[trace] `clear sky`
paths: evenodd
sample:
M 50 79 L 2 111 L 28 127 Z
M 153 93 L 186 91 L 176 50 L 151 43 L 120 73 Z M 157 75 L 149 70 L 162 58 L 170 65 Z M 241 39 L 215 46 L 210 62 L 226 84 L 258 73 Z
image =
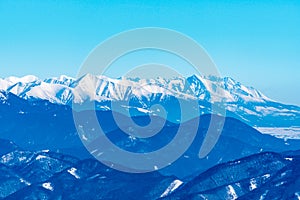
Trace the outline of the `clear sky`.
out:
M 116 1 L 112 0 L 106 1 L 45 1 L 10 1 L 0 0 L 0 77 L 25 75 L 32 74 L 42 78 L 64 74 L 75 77 L 83 61 L 91 50 L 102 41 L 115 34 L 130 29 L 144 27 L 160 27 L 174 29 L 191 37 L 204 47 L 216 63 L 222 75 L 231 77 L 247 85 L 253 86 L 265 93 L 269 97 L 282 102 L 300 105 L 300 1 L 296 0 L 292 1 L 287 0 L 277 1 L 238 1 L 168 1 L 144 0 Z

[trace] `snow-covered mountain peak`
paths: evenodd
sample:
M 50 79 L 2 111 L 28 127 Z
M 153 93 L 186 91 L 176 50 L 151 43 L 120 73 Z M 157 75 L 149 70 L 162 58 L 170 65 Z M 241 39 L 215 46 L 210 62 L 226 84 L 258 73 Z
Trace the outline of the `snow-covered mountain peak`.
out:
M 3 79 L 0 78 L 0 91 L 6 91 L 9 86 L 11 85 L 7 80 Z
M 13 84 L 20 83 L 28 83 L 35 82 L 39 80 L 39 78 L 33 75 L 28 75 L 21 77 L 11 76 L 4 79 L 5 80 Z
M 48 78 L 44 80 L 44 82 L 52 84 L 60 84 L 68 86 L 69 86 L 77 79 L 64 75 L 60 75 L 62 76 L 56 77 Z

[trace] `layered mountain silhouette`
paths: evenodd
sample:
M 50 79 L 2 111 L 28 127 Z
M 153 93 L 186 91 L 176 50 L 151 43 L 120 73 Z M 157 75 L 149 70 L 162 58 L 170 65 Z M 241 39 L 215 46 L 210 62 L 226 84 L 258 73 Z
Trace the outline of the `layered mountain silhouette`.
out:
M 280 139 L 257 131 L 253 126 L 280 127 L 300 126 L 300 107 L 282 104 L 270 99 L 254 88 L 247 87 L 230 78 L 193 76 L 185 78 L 164 79 L 160 78 L 152 79 L 126 78 L 113 79 L 103 76 L 86 75 L 77 79 L 64 76 L 42 80 L 34 76 L 18 77 L 10 77 L 0 80 L 0 174 L 0 199 L 175 199 L 296 199 L 300 196 L 298 175 L 300 140 Z M 107 164 L 123 166 L 111 157 L 115 150 L 102 144 L 105 137 L 115 146 L 129 152 L 141 154 L 158 151 L 169 144 L 179 148 L 190 142 L 189 146 L 174 162 L 170 162 L 166 168 L 158 169 L 156 165 L 150 166 L 153 172 L 136 174 L 121 172 L 104 165 L 95 159 L 92 154 Z M 212 142 L 212 148 L 205 157 L 198 156 L 207 138 L 213 138 L 216 143 Z M 176 153 L 159 154 L 157 159 L 164 160 L 174 157 Z M 93 145 L 93 152 L 88 152 L 82 142 Z M 152 132 L 156 134 L 145 138 L 138 136 L 142 134 L 148 134 Z M 220 131 L 214 135 L 208 135 L 211 129 Z M 179 131 L 183 134 L 179 140 L 174 140 Z M 141 131 L 143 127 L 148 127 L 146 132 Z M 99 124 L 103 132 L 99 131 Z M 188 115 L 183 118 L 184 112 Z
M 163 127 L 158 133 L 151 137 L 147 138 L 133 138 L 124 131 L 133 128 L 126 122 L 132 119 L 139 125 L 144 126 L 148 124 L 150 119 L 147 115 L 137 116 L 130 118 L 122 114 L 98 110 L 96 113 L 98 121 L 105 133 L 97 139 L 101 145 L 101 137 L 107 137 L 116 145 L 125 150 L 138 153 L 156 151 L 172 141 L 180 126 L 185 135 L 176 145 L 179 145 L 194 132 L 193 125 L 198 124 L 196 136 L 191 145 L 183 155 L 177 161 L 161 171 L 167 175 L 175 175 L 181 178 L 188 176 L 192 176 L 205 170 L 216 164 L 225 162 L 253 154 L 265 151 L 270 151 L 279 152 L 299 149 L 300 143 L 298 140 L 282 140 L 266 134 L 262 134 L 248 125 L 236 119 L 228 117 L 226 118 L 220 116 L 208 114 L 190 120 L 183 123 L 175 123 L 166 121 Z M 91 155 L 82 144 L 82 135 L 78 134 L 79 126 L 88 135 L 99 136 L 90 118 L 95 111 L 81 111 L 76 113 L 83 116 L 78 123 L 78 127 L 75 127 L 72 110 L 69 106 L 54 104 L 47 101 L 27 101 L 12 94 L 8 94 L 5 101 L 0 104 L 0 111 L 1 138 L 8 139 L 17 143 L 25 149 L 36 151 L 42 149 L 48 149 L 52 151 L 65 153 L 82 158 L 91 158 Z M 222 129 L 221 135 L 216 145 L 209 154 L 204 158 L 200 159 L 198 154 L 204 139 L 210 126 L 214 129 Z M 116 114 L 118 119 L 125 124 L 119 124 L 115 123 Z M 110 161 L 109 155 L 103 155 L 102 159 Z M 161 121 L 159 116 L 154 117 L 157 121 Z M 161 155 L 164 156 L 173 156 L 171 155 Z

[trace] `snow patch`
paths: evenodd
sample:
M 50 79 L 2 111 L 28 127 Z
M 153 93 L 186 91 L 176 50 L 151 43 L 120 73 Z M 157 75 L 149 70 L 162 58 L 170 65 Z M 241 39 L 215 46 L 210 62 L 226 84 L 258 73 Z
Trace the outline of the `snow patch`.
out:
M 234 190 L 233 186 L 230 185 L 226 187 L 227 189 L 227 193 L 229 197 L 228 200 L 231 199 L 229 200 L 234 200 L 238 198 L 238 195 L 237 195 L 235 190 Z
M 54 189 L 50 182 L 45 182 L 47 183 L 43 183 L 42 186 L 44 188 L 51 191 L 54 191 Z
M 160 197 L 163 198 L 161 197 L 165 197 L 167 196 L 173 192 L 183 184 L 183 182 L 179 180 L 176 180 L 172 182 Z
M 20 178 L 20 182 L 24 183 L 28 186 L 32 185 L 31 184 L 31 183 L 27 181 L 22 178 Z
M 291 158 L 287 157 L 288 158 L 284 158 L 286 159 L 284 160 L 293 161 L 293 158 Z
M 80 176 L 76 173 L 77 169 L 73 167 L 72 168 L 68 170 L 68 174 L 69 173 L 77 179 L 80 179 Z
M 150 113 L 152 112 L 146 109 L 137 107 L 137 110 L 144 113 Z
M 257 188 L 257 184 L 255 179 L 253 177 L 250 181 L 250 188 L 249 186 L 250 191 L 251 191 Z
M 286 183 L 286 181 L 282 181 L 282 182 L 276 184 L 275 186 L 277 187 L 282 185 Z
M 83 134 L 82 135 L 82 139 L 86 141 L 89 139 Z
M 27 158 L 23 156 L 18 158 L 20 162 L 21 162 L 27 159 Z
M 38 155 L 36 158 L 36 160 L 40 160 L 48 157 L 45 156 L 43 155 Z
M 300 192 L 296 192 L 295 195 L 298 199 L 299 200 L 300 200 Z
M 259 200 L 264 200 L 269 191 L 270 190 L 266 190 L 263 195 L 261 195 Z
M 270 176 L 270 174 L 266 174 L 262 177 L 265 178 L 269 178 Z
M 12 159 L 13 161 L 13 156 L 10 152 L 10 154 L 4 155 L 1 157 L 1 163 L 7 163 L 11 161 Z

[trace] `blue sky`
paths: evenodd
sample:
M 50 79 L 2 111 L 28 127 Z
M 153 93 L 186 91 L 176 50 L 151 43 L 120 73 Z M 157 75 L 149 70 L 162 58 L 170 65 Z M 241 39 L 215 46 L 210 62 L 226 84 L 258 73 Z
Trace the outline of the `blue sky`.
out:
M 12 75 L 19 76 L 33 74 L 42 78 L 64 74 L 75 77 L 83 61 L 92 49 L 102 41 L 115 34 L 130 29 L 144 27 L 160 27 L 174 29 L 191 37 L 205 48 L 217 65 L 222 75 L 231 77 L 247 85 L 251 85 L 265 93 L 269 97 L 282 102 L 300 105 L 300 10 L 300 1 L 242 1 L 185 1 L 100 1 L 10 1 L 0 0 L 0 78 Z

